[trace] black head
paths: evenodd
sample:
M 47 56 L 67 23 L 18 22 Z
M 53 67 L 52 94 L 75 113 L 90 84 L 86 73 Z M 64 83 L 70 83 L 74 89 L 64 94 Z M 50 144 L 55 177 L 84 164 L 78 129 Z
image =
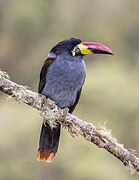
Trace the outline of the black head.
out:
M 81 40 L 76 38 L 69 38 L 71 39 L 67 39 L 60 42 L 53 47 L 50 52 L 48 56 L 52 58 L 55 56 L 58 56 L 56 55 L 60 54 L 64 52 L 67 52 L 71 54 L 72 54 L 73 49 L 79 44 L 81 43 Z

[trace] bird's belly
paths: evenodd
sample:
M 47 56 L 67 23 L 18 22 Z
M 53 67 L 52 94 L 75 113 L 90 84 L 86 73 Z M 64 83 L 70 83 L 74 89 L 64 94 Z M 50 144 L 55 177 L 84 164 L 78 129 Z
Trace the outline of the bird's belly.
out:
M 43 94 L 56 102 L 59 107 L 64 108 L 73 106 L 76 101 L 77 95 L 78 91 L 79 92 L 83 85 L 85 77 L 85 72 L 84 63 L 79 69 L 76 64 L 76 69 L 73 69 L 72 72 L 70 68 L 69 70 L 68 67 L 65 69 L 61 69 L 55 68 L 55 72 L 54 69 L 53 69 L 52 73 L 50 68 L 50 70 L 47 74 L 45 87 L 43 89 L 42 94 Z
M 81 85 L 77 85 L 72 82 L 72 80 L 68 82 L 65 83 L 57 80 L 57 82 L 52 83 L 52 82 L 48 84 L 48 82 L 45 86 L 42 92 L 42 94 L 46 95 L 48 97 L 56 102 L 58 106 L 62 108 L 69 107 L 73 106 L 76 100 L 77 94 L 81 88 L 83 86 Z
M 61 93 L 49 94 L 48 97 L 55 101 L 58 106 L 62 108 L 70 107 L 73 106 L 76 100 L 77 93 L 75 91 L 73 92 L 65 90 L 63 91 L 59 92 Z

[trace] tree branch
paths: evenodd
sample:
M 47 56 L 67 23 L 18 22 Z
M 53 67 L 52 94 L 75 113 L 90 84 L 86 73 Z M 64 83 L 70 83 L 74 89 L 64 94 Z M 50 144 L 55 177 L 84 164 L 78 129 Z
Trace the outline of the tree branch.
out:
M 55 103 L 49 99 L 46 99 L 45 96 L 39 94 L 27 89 L 28 88 L 23 86 L 15 83 L 11 81 L 7 73 L 0 70 L 0 90 L 9 95 L 19 102 L 21 102 L 33 107 L 37 109 L 46 120 L 53 114 L 53 117 L 50 122 L 53 126 L 54 125 L 54 121 L 52 120 L 58 120 L 63 126 L 68 128 L 69 131 L 72 136 L 76 136 L 80 135 L 81 136 L 85 139 L 95 144 L 97 147 L 106 149 L 109 152 L 120 160 L 127 167 L 131 170 L 131 173 L 139 172 L 139 158 L 132 151 L 125 149 L 123 145 L 118 143 L 116 139 L 117 138 L 112 137 L 111 134 L 110 130 L 108 130 L 104 127 L 101 127 L 97 128 L 93 125 L 88 123 L 69 113 L 55 105 Z

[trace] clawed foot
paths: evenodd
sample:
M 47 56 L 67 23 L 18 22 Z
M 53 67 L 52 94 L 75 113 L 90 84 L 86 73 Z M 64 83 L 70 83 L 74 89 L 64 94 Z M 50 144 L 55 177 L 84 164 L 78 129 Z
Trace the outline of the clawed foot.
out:
M 66 119 L 67 113 L 68 115 L 69 109 L 68 108 L 64 108 L 62 114 L 62 122 L 64 123 Z
M 46 114 L 45 113 L 45 118 L 43 120 L 43 125 L 44 123 L 45 127 L 48 122 L 49 124 L 52 128 L 56 127 L 57 123 L 56 117 L 53 110 L 52 111 L 50 110 L 45 112 Z M 67 113 L 68 115 L 69 110 L 70 109 L 66 108 L 62 110 L 61 117 L 63 118 L 59 118 L 62 120 L 60 120 L 63 125 L 66 119 Z
M 56 121 L 54 114 L 54 112 L 50 110 L 45 112 L 47 113 L 46 114 L 44 120 L 43 118 L 43 123 L 46 127 L 46 123 L 50 123 L 49 124 L 51 127 L 52 128 L 56 127 L 57 124 Z
M 69 110 L 70 109 L 66 108 L 64 109 L 63 110 L 63 118 L 65 119 L 69 111 Z

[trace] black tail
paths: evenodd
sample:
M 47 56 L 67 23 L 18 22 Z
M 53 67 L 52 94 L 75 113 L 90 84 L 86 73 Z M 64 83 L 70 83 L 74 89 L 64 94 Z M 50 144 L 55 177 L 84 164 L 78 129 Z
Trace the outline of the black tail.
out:
M 38 153 L 37 158 L 37 159 L 41 161 L 43 160 L 49 162 L 51 162 L 53 159 L 58 149 L 60 133 L 61 126 L 58 122 L 57 125 L 57 126 L 52 129 L 48 123 L 47 123 L 44 125 L 43 123 L 40 136 L 39 145 Z

